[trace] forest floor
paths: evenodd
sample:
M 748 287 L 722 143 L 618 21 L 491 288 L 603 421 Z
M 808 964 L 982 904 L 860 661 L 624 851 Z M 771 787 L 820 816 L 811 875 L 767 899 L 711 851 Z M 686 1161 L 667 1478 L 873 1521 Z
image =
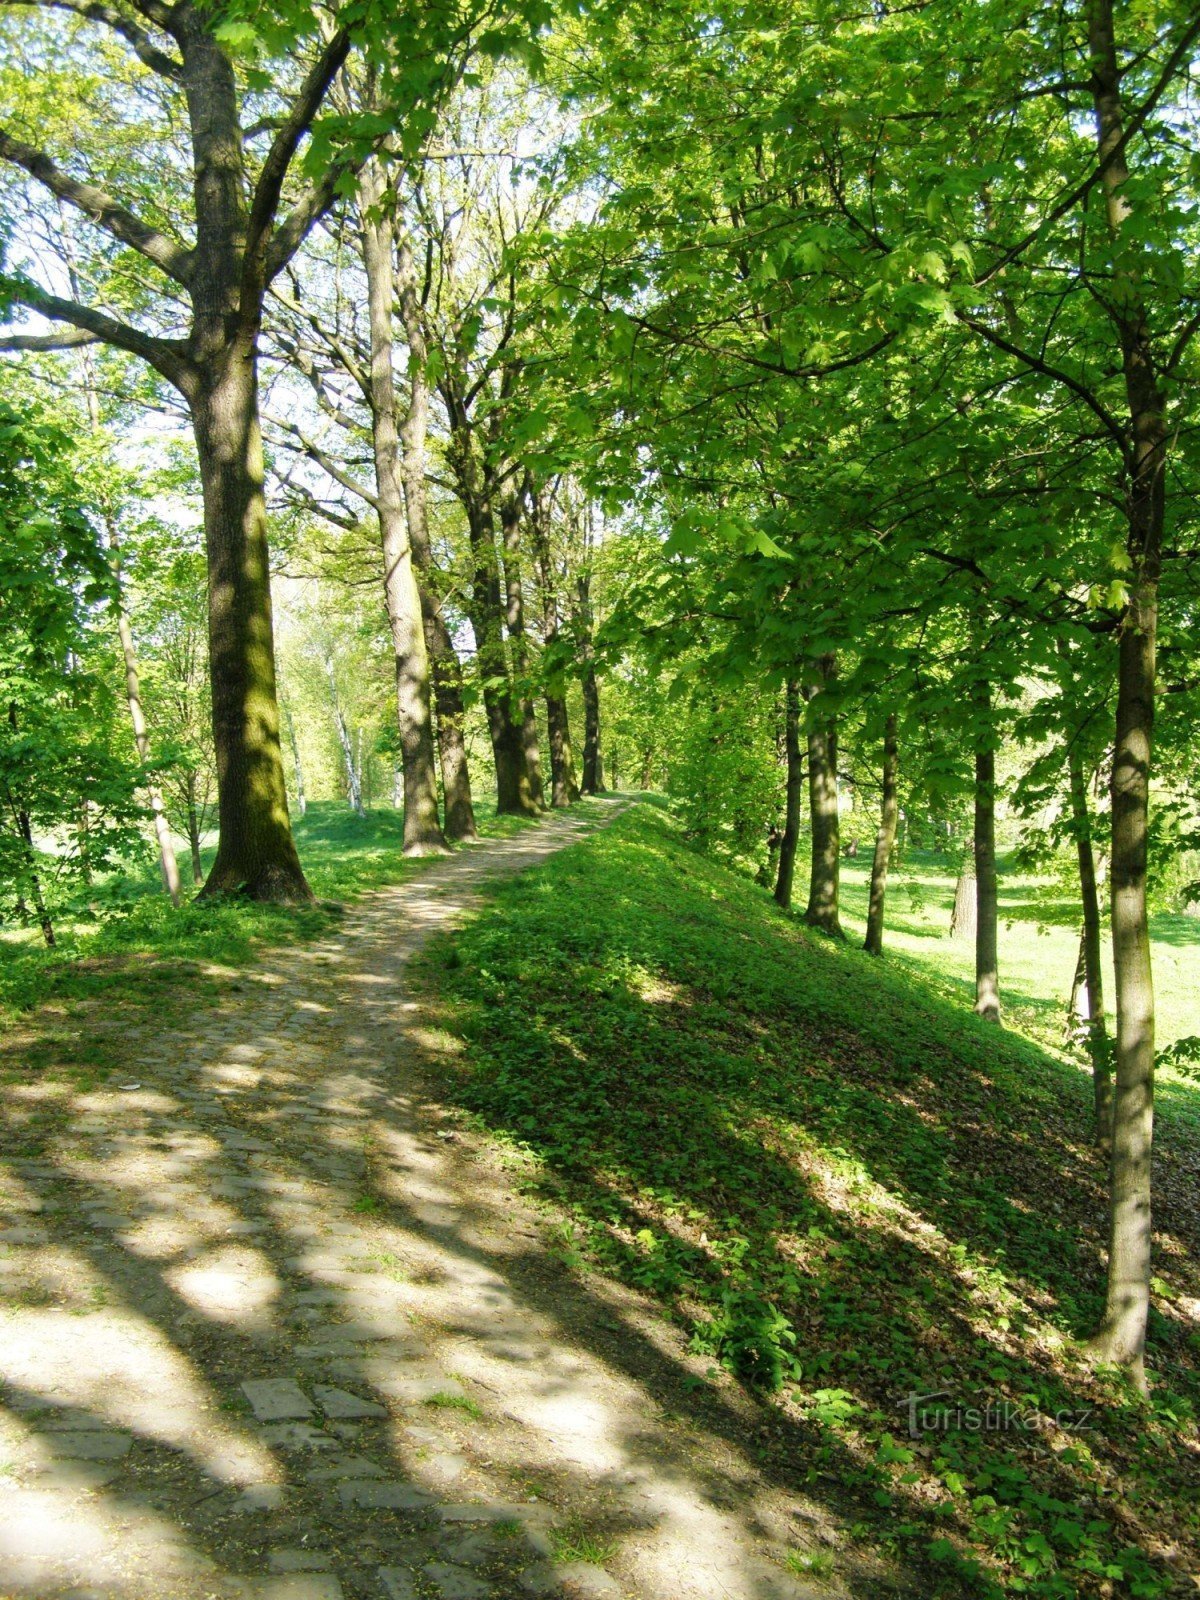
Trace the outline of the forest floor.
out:
M 238 962 L 168 964 L 153 1005 L 123 1005 L 100 956 L 94 991 L 57 992 L 7 1030 L 1 1062 L 6 1148 L 0 1163 L 0 1594 L 78 1600 L 514 1600 L 521 1595 L 631 1596 L 657 1600 L 794 1600 L 819 1595 L 928 1592 L 893 1582 L 894 1566 L 857 1542 L 834 1495 L 806 1491 L 763 1466 L 772 1417 L 744 1390 L 706 1384 L 707 1363 L 638 1289 L 565 1270 L 556 1218 L 526 1195 L 508 1152 L 454 1105 L 446 1038 L 430 1025 L 434 1003 L 412 988 L 412 959 L 430 935 L 459 924 L 499 882 L 531 871 L 612 819 L 618 803 L 602 802 L 432 864 L 399 885 L 369 892 L 306 943 L 246 953 Z
M 346 859 L 343 819 L 309 818 L 314 885 L 359 898 L 260 925 L 233 906 L 188 908 L 168 940 L 150 910 L 135 909 L 123 942 L 101 934 L 64 962 L 29 958 L 20 981 L 42 995 L 0 1034 L 5 1144 L 0 1175 L 0 1596 L 34 1600 L 515 1600 L 531 1595 L 667 1600 L 865 1600 L 1020 1594 L 1043 1600 L 1194 1593 L 1200 1578 L 1200 1091 L 1168 1072 L 1160 1096 L 1151 1403 L 1076 1354 L 1101 1300 L 1104 1173 L 1088 1141 L 1088 1077 L 1064 1055 L 974 1019 L 951 977 L 933 981 L 904 950 L 883 963 L 810 934 L 754 884 L 687 849 L 662 807 L 608 800 L 508 832 L 439 862 L 399 863 L 387 821 L 367 820 L 371 851 Z

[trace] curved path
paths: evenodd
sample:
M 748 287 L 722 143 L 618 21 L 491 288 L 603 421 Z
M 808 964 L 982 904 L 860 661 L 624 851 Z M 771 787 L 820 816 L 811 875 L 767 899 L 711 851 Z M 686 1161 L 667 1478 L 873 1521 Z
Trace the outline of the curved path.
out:
M 546 1239 L 547 1222 L 519 1196 L 519 1176 L 437 1100 L 436 1065 L 455 1044 L 434 1032 L 405 986 L 404 964 L 423 939 L 471 909 L 487 881 L 526 869 L 596 825 L 592 816 L 555 816 L 511 839 L 487 841 L 357 903 L 339 931 L 316 945 L 270 952 L 185 1024 L 131 1034 L 125 1067 L 100 1090 L 74 1094 L 54 1145 L 4 1159 L 0 1267 L 0 1594 L 28 1600 L 507 1600 L 540 1595 L 643 1597 L 647 1600 L 785 1600 L 840 1591 L 788 1572 L 787 1553 L 808 1548 L 818 1569 L 853 1557 L 835 1522 L 759 1479 L 750 1445 L 756 1415 L 747 1405 L 716 1430 L 673 1414 L 689 1366 L 675 1333 L 633 1295 L 568 1273 Z

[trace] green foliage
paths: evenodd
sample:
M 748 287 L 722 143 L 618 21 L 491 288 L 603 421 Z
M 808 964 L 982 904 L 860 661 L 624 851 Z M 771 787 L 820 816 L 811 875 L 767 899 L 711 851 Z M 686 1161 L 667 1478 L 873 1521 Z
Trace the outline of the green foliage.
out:
M 107 688 L 106 660 L 96 634 L 96 617 L 112 596 L 111 577 L 72 478 L 73 441 L 34 408 L 22 414 L 0 401 L 0 917 L 35 917 L 49 939 L 54 915 L 95 874 L 114 865 L 137 841 L 136 773 L 117 743 L 114 702 Z
M 454 963 L 432 951 L 428 970 L 448 996 L 449 1020 L 468 1040 L 458 1097 L 525 1156 L 531 1185 L 566 1218 L 569 1263 L 587 1262 L 657 1296 L 700 1354 L 728 1368 L 775 1406 L 791 1462 L 815 1484 L 830 1477 L 860 1505 L 863 1528 L 927 1578 L 934 1565 L 967 1594 L 1057 1596 L 1166 1593 L 1165 1571 L 1112 1512 L 1114 1494 L 1155 1505 L 1154 1528 L 1185 1538 L 1193 1516 L 1185 1462 L 1194 1446 L 1199 1374 L 1170 1296 L 1197 1291 L 1195 1260 L 1180 1252 L 1163 1265 L 1152 1336 L 1154 1360 L 1180 1402 L 1148 1415 L 1118 1379 L 1098 1381 L 1073 1359 L 1071 1339 L 1089 1328 L 1099 1303 L 1104 1174 L 1088 1153 L 1087 1076 L 1014 1035 L 1002 1035 L 906 972 L 808 935 L 751 884 L 680 846 L 677 828 L 644 806 L 497 894 L 487 912 L 454 936 Z M 1027 1421 L 1003 1431 L 956 1426 L 909 1441 L 898 1399 L 943 1388 L 967 1405 L 1006 1402 Z M 1196 1151 L 1195 1107 L 1164 1103 L 1160 1138 L 1187 1163 Z M 1160 1226 L 1190 1238 L 1190 1211 L 1160 1198 Z M 1054 1427 L 1051 1417 L 1088 1412 L 1081 1433 Z

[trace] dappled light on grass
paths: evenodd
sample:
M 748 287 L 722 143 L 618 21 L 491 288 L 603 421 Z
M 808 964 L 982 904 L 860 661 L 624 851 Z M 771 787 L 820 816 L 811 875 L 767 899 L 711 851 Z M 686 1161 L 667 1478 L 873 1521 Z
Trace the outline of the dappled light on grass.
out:
M 451 996 L 446 1021 L 467 1039 L 458 1082 L 463 1101 L 514 1146 L 534 1186 L 567 1211 L 573 1255 L 660 1297 L 691 1336 L 694 1350 L 768 1391 L 781 1429 L 773 1459 L 858 1496 L 866 1525 L 892 1551 L 920 1551 L 931 1572 L 985 1594 L 996 1583 L 1041 1595 L 1101 1593 L 1116 1580 L 1147 1596 L 1200 1563 L 1194 1542 L 1198 1334 L 1183 1307 L 1200 1291 L 1195 1203 L 1161 1204 L 1151 1359 L 1158 1381 L 1156 1406 L 1144 1410 L 1116 1378 L 1090 1371 L 1073 1341 L 1095 1324 L 1101 1301 L 1105 1175 L 1088 1141 L 1088 1082 L 1075 1067 L 989 1026 L 896 967 L 807 935 L 757 889 L 674 845 L 669 823 L 641 812 L 501 893 L 499 905 L 429 957 L 429 975 Z M 908 1439 L 904 1395 L 944 1391 L 952 1405 L 1006 1404 L 1034 1420 L 1022 1430 L 953 1428 Z M 1189 1123 L 1165 1117 L 1163 1140 L 1193 1172 L 1199 1148 Z M 1059 1420 L 1086 1416 L 1086 1438 Z

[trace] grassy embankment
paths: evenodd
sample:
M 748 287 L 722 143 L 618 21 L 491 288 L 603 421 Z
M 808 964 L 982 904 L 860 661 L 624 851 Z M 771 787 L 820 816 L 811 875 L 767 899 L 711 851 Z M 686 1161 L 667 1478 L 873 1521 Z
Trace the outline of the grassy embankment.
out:
M 1089 1143 L 1090 1086 L 1082 1069 L 1030 1040 L 975 1019 L 951 978 L 931 983 L 912 952 L 930 933 L 901 914 L 890 962 L 819 938 L 776 910 L 764 890 L 685 849 L 666 814 L 645 806 L 498 891 L 485 913 L 429 951 L 427 980 L 447 1032 L 467 1040 L 448 1090 L 505 1144 L 530 1185 L 563 1219 L 564 1258 L 578 1269 L 608 1272 L 658 1297 L 718 1387 L 735 1376 L 759 1392 L 780 1428 L 763 1447 L 770 1469 L 855 1506 L 861 1532 L 888 1545 L 928 1594 L 1157 1595 L 1197 1565 L 1200 1270 L 1195 1176 L 1200 1167 L 1200 1089 L 1168 1078 L 1160 1098 L 1156 1277 L 1150 1353 L 1155 1398 L 1145 1406 L 1114 1375 L 1089 1372 L 1073 1343 L 1094 1324 L 1101 1302 L 1105 1175 Z M 939 1430 L 908 1438 L 903 1396 L 945 1390 L 950 1407 L 1010 1403 L 1034 1426 L 1027 1431 Z M 1024 965 L 1036 1015 L 1042 955 L 1040 943 Z M 1046 1422 L 1077 1407 L 1091 1412 L 1083 1432 Z M 819 1570 L 827 1555 L 799 1545 L 795 1570 Z

